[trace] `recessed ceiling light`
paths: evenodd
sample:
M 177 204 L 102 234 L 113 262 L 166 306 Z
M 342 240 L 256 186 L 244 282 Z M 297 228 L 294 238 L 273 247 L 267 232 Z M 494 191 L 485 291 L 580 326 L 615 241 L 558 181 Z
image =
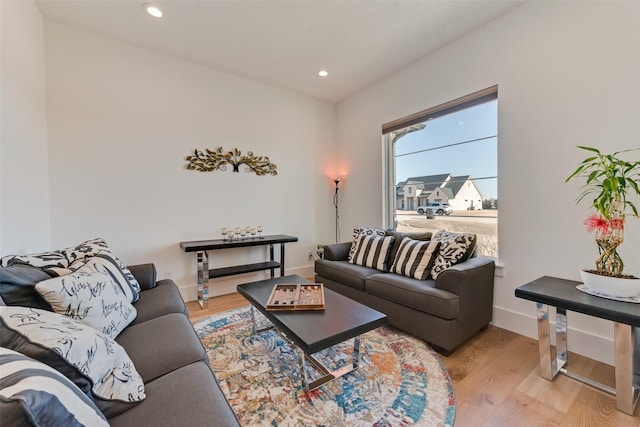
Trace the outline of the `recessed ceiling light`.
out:
M 159 18 L 163 16 L 163 12 L 156 6 L 151 4 L 145 3 L 142 7 L 147 13 L 154 17 Z
M 320 70 L 318 73 L 319 76 L 322 77 L 327 77 L 328 75 L 328 71 L 324 70 Z

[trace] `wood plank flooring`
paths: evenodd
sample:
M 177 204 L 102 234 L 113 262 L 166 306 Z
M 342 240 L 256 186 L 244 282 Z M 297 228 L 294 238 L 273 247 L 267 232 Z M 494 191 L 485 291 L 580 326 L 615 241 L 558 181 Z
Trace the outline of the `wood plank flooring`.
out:
M 453 380 L 457 405 L 455 427 L 546 426 L 640 427 L 640 407 L 633 417 L 616 410 L 615 397 L 562 375 L 551 382 L 540 377 L 538 363 L 538 345 L 536 340 L 490 325 L 486 331 L 480 333 L 461 346 L 451 356 L 442 358 Z M 568 362 L 570 370 L 611 386 L 614 386 L 614 367 L 576 354 L 569 353 Z M 196 301 L 187 303 L 190 319 L 194 322 L 214 314 L 249 304 L 241 295 L 235 293 L 209 299 L 207 308 L 202 310 Z

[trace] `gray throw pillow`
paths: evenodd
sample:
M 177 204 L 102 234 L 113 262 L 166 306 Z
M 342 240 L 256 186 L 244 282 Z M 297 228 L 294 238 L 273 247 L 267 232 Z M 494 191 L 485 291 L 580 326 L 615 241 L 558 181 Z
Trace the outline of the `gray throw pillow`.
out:
M 35 285 L 41 281 L 50 279 L 50 276 L 40 269 L 26 264 L 16 263 L 10 266 L 0 268 L 0 296 L 6 305 L 30 307 L 52 311 L 51 306 L 35 291 Z

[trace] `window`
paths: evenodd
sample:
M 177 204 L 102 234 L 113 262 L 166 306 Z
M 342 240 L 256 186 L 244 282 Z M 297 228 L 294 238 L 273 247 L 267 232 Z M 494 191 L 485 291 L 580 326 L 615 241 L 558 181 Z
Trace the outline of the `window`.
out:
M 497 226 L 498 216 L 497 172 L 497 85 L 467 96 L 383 125 L 385 195 L 385 226 L 400 231 L 436 231 L 443 229 L 454 231 L 475 233 L 478 237 L 478 254 L 498 258 Z M 421 208 L 435 203 L 439 206 L 434 219 L 417 213 Z

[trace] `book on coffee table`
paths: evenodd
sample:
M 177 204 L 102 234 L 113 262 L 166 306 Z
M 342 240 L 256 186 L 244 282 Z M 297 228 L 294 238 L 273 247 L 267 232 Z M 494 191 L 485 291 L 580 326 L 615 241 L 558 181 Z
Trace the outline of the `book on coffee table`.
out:
M 308 283 L 306 284 L 276 284 L 274 285 L 265 308 L 271 311 L 317 310 L 325 310 L 325 305 L 323 284 L 319 283 Z

